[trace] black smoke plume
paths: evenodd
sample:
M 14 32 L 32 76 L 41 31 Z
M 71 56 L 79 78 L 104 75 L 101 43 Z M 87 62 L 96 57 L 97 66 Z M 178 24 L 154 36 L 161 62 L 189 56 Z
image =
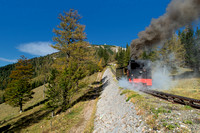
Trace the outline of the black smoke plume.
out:
M 150 48 L 171 37 L 172 33 L 176 31 L 176 30 L 189 24 L 199 19 L 200 15 L 200 0 L 172 0 L 170 4 L 168 6 L 164 15 L 159 17 L 158 19 L 152 19 L 151 24 L 145 30 L 145 31 L 140 32 L 138 35 L 139 38 L 132 41 L 131 44 L 131 57 L 135 59 L 137 59 L 141 52 L 144 48 Z

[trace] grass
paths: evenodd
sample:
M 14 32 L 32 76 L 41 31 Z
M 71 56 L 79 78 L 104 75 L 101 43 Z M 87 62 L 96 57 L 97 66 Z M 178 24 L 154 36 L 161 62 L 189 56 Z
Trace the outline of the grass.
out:
M 11 106 L 4 103 L 2 104 L 0 104 L 0 121 L 7 121 L 13 118 L 14 117 L 19 117 L 24 115 L 22 114 L 26 114 L 30 111 L 26 112 L 25 112 L 21 114 L 19 114 L 19 107 L 11 107 Z M 29 101 L 25 104 L 24 103 L 23 109 L 27 110 L 30 107 L 35 105 L 40 102 L 44 100 L 43 95 L 43 86 L 42 86 L 40 87 L 39 87 L 33 90 L 34 94 L 33 96 L 34 98 Z
M 190 120 L 184 120 L 183 123 L 188 124 L 192 124 L 194 123 Z
M 57 117 L 50 118 L 50 116 L 49 116 L 45 119 L 44 119 L 38 123 L 35 124 L 31 126 L 26 129 L 23 129 L 22 132 L 32 132 L 30 133 L 45 132 L 55 131 L 58 132 L 66 132 L 72 128 L 74 126 L 75 126 L 83 120 L 82 113 L 84 106 L 86 102 L 80 102 L 70 109 L 70 113 L 69 111 L 67 111 L 61 114 L 56 116 Z
M 80 126 L 84 122 L 84 118 L 83 111 L 85 107 L 89 103 L 91 99 L 89 98 L 93 98 L 93 93 L 92 89 L 98 85 L 90 85 L 97 80 L 97 77 L 98 73 L 96 73 L 92 75 L 87 77 L 80 81 L 80 85 L 82 83 L 87 83 L 81 87 L 84 87 L 78 91 L 76 95 L 72 98 L 73 106 L 65 112 L 59 114 L 52 118 L 51 116 L 51 112 L 50 111 L 45 109 L 44 106 L 43 89 L 44 86 L 41 86 L 33 90 L 35 93 L 32 100 L 26 103 L 23 108 L 27 110 L 20 114 L 19 112 L 19 108 L 13 107 L 10 106 L 4 103 L 0 105 L 0 129 L 9 129 L 10 132 L 31 132 L 35 133 L 40 132 L 48 132 L 52 131 L 59 132 L 67 132 L 74 128 L 76 129 L 76 127 Z M 95 115 L 96 105 L 95 105 L 94 105 L 93 110 L 90 121 L 87 125 L 88 129 L 87 132 L 92 131 L 93 123 Z M 96 104 L 97 99 L 95 103 Z
M 94 128 L 94 124 L 95 116 L 97 108 L 98 97 L 95 101 L 95 102 L 92 113 L 91 117 L 87 124 L 85 128 L 84 133 L 92 133 Z
M 196 73 L 193 72 L 189 69 L 183 69 L 182 75 L 181 73 L 180 76 L 181 74 L 180 78 L 176 79 L 173 83 L 174 83 L 174 85 L 170 90 L 169 92 L 173 94 L 180 95 L 180 96 L 184 96 L 196 99 L 200 99 L 200 75 L 196 74 L 198 75 L 195 76 Z
M 169 130 L 172 130 L 177 127 L 179 127 L 181 126 L 177 123 L 173 124 L 169 124 L 165 122 L 161 125 L 164 127 Z
M 193 108 L 191 106 L 187 105 L 185 105 L 185 107 L 184 105 L 182 109 L 185 110 L 191 110 Z

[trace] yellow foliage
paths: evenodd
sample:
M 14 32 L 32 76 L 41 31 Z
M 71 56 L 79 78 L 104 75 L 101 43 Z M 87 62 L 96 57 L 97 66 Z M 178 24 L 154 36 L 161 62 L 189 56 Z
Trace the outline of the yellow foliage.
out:
M 98 64 L 98 66 L 101 72 L 103 69 L 102 62 L 102 58 L 101 58 Z

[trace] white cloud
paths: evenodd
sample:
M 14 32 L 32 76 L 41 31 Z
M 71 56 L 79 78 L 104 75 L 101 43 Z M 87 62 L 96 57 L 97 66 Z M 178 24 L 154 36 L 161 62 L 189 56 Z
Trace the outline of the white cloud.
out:
M 17 61 L 17 59 L 11 59 L 1 58 L 0 56 L 0 60 L 3 61 L 12 63 L 16 63 Z
M 27 43 L 19 45 L 19 46 L 16 48 L 22 52 L 28 53 L 32 55 L 42 56 L 53 53 L 58 52 L 58 51 L 50 46 L 51 43 L 49 42 L 30 42 L 32 43 Z

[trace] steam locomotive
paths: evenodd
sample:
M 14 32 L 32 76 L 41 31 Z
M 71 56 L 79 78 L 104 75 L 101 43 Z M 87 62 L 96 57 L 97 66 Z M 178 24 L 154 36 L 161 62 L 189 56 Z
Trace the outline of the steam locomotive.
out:
M 130 60 L 127 67 L 123 67 L 119 68 L 116 69 L 116 75 L 117 79 L 119 79 L 124 76 L 126 76 L 129 82 L 132 83 L 137 84 L 141 84 L 145 86 L 152 86 L 152 81 L 151 66 L 151 62 L 147 60 Z

